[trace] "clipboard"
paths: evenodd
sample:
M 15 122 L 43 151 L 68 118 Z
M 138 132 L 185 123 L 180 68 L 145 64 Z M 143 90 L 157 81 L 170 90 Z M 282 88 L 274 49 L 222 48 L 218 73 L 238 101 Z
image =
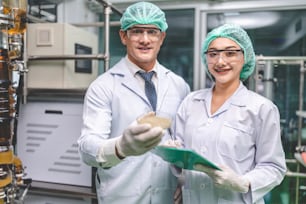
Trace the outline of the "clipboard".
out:
M 213 168 L 214 169 L 221 170 L 218 166 L 213 163 L 205 158 L 194 151 L 189 149 L 178 148 L 162 146 L 156 146 L 155 148 L 151 150 L 152 152 L 160 157 L 164 160 L 180 168 L 190 170 L 196 170 L 192 167 L 196 164 L 201 164 L 207 167 Z

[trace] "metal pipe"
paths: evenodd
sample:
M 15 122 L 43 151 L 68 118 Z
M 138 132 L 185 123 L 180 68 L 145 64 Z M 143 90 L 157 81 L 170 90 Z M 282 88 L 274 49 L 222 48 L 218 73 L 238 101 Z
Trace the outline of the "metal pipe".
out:
M 297 163 L 297 160 L 295 159 L 286 159 L 286 161 L 285 159 L 286 163 Z
M 300 63 L 300 60 L 304 60 L 304 61 L 306 60 L 306 56 L 256 56 L 256 60 L 265 60 L 263 61 L 269 60 L 273 60 L 282 61 L 280 60 L 290 61 L 299 60 Z
M 29 14 L 27 14 L 27 19 L 28 19 L 35 23 L 47 23 L 47 21 L 36 17 Z
M 85 55 L 48 55 L 40 56 L 36 55 L 28 56 L 27 59 L 30 60 L 68 60 L 85 59 L 91 59 L 104 60 L 106 57 L 106 55 L 102 54 L 91 55 L 87 54 Z
M 102 4 L 104 8 L 104 12 L 105 16 L 104 23 L 95 24 L 95 26 L 99 26 L 100 27 L 104 26 L 104 52 L 105 56 L 104 61 L 104 72 L 108 70 L 110 66 L 109 63 L 110 59 L 109 44 L 109 40 L 110 26 L 116 26 L 120 25 L 120 22 L 114 22 L 110 23 L 110 14 L 112 13 L 112 9 L 114 11 L 121 16 L 122 14 L 122 12 L 118 9 L 112 5 L 108 1 L 100 0 L 96 0 L 98 3 Z M 83 26 L 82 24 L 81 26 Z
M 299 111 L 302 111 L 303 109 L 303 105 L 304 81 L 304 74 L 305 70 L 304 66 L 304 62 L 305 61 L 301 60 L 300 65 L 300 79 L 299 96 Z M 298 116 L 298 147 L 302 146 L 301 145 L 302 131 L 303 122 L 303 118 L 300 116 Z M 297 177 L 296 182 L 296 204 L 298 204 L 299 196 L 299 187 L 300 183 L 299 181 L 299 177 Z M 298 163 L 296 172 L 297 171 L 298 173 L 300 170 L 300 164 Z
M 104 34 L 104 52 L 105 56 L 104 63 L 104 72 L 108 70 L 110 65 L 109 66 L 110 57 L 109 46 L 109 42 L 110 24 L 110 19 L 111 9 L 108 3 L 104 8 L 105 18 L 104 23 L 105 21 Z
M 273 77 L 274 72 L 273 67 L 273 62 L 270 60 L 268 60 L 266 64 L 264 72 L 263 79 L 262 78 L 264 85 L 264 96 L 270 99 L 271 100 L 273 100 L 274 95 L 273 93 L 274 75 Z
M 305 72 L 304 61 L 301 61 L 300 64 L 300 79 L 299 96 L 299 111 L 303 111 L 303 107 L 304 99 L 303 101 L 304 91 L 304 74 Z M 303 120 L 301 116 L 299 116 L 298 131 L 298 147 L 302 146 L 301 145 L 302 132 Z
M 306 173 L 300 173 L 288 171 L 286 172 L 286 176 L 293 177 L 302 178 L 306 178 Z M 298 199 L 298 196 L 295 198 Z M 297 190 L 299 189 L 298 187 Z
M 104 27 L 105 25 L 105 23 L 103 22 L 96 22 L 94 23 L 73 23 L 72 25 L 76 26 L 77 27 Z M 118 26 L 122 25 L 120 23 L 120 21 L 111 21 L 113 22 L 109 22 L 109 26 Z
M 105 7 L 109 7 L 113 10 L 118 14 L 121 16 L 122 14 L 122 12 L 110 3 L 108 1 L 100 0 L 95 0 L 100 3 Z

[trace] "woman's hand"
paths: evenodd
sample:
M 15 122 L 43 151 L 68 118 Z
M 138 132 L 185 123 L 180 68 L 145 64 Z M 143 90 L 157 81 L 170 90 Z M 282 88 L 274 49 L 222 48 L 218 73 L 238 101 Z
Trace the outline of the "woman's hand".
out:
M 237 191 L 241 193 L 247 193 L 249 190 L 250 186 L 250 182 L 245 178 L 244 177 L 237 174 L 231 169 L 228 167 L 224 166 L 220 166 L 220 170 L 209 168 L 200 164 L 195 164 L 194 169 L 205 173 L 212 178 L 213 181 L 216 186 L 222 188 L 234 191 Z

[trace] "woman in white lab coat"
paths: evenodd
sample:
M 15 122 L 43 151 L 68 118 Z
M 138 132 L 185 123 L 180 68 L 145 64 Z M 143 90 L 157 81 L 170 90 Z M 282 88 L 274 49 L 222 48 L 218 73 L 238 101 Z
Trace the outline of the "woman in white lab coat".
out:
M 84 101 L 83 124 L 81 136 L 78 141 L 81 157 L 86 164 L 97 168 L 96 187 L 99 204 L 168 204 L 173 203 L 173 198 L 177 183 L 176 177 L 172 175 L 169 164 L 149 151 L 160 142 L 169 138 L 169 134 L 160 127 L 152 127 L 148 124 L 138 124 L 135 120 L 149 111 L 154 111 L 174 117 L 180 103 L 189 92 L 189 87 L 183 79 L 157 62 L 157 56 L 166 34 L 167 25 L 164 13 L 156 5 L 145 2 L 138 2 L 128 7 L 121 18 L 121 27 L 120 34 L 121 40 L 127 49 L 127 55 L 109 70 L 97 78 L 88 89 Z M 157 92 L 157 102 L 156 109 L 149 101 L 145 93 L 145 82 L 137 72 L 148 72 L 154 71 L 153 81 Z
M 193 166 L 197 171 L 184 170 L 185 182 L 183 189 L 183 198 L 184 204 L 215 204 L 244 203 L 249 204 L 253 203 L 264 204 L 263 196 L 276 186 L 280 184 L 284 177 L 286 170 L 285 158 L 281 142 L 280 131 L 280 119 L 278 108 L 269 100 L 247 89 L 242 82 L 252 74 L 255 66 L 255 56 L 250 38 L 242 28 L 236 25 L 225 24 L 211 31 L 204 42 L 202 49 L 202 57 L 208 73 L 215 82 L 211 88 L 196 91 L 188 95 L 182 103 L 179 109 L 176 122 L 176 137 L 181 140 L 185 148 L 192 149 L 217 165 L 221 170 L 216 170 L 200 165 Z

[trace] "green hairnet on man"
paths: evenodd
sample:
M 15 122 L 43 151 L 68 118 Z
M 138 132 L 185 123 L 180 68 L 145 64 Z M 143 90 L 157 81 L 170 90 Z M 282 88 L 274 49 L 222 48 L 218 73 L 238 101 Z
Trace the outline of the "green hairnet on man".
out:
M 234 41 L 240 46 L 243 51 L 244 57 L 244 63 L 243 68 L 239 77 L 243 80 L 247 79 L 253 72 L 255 68 L 256 60 L 256 59 L 252 43 L 250 38 L 245 30 L 238 25 L 234 24 L 225 24 L 221 26 L 214 29 L 210 32 L 207 34 L 206 38 L 203 43 L 202 48 L 201 54 L 203 62 L 206 67 L 206 71 L 208 72 L 209 76 L 211 76 L 207 68 L 207 62 L 205 53 L 207 50 L 211 42 L 217 38 L 221 37 L 230 39 Z
M 78 141 L 79 151 L 83 162 L 97 168 L 96 185 L 97 198 L 100 204 L 169 204 L 181 200 L 181 187 L 171 165 L 153 153 L 152 149 L 159 145 L 169 144 L 173 127 L 166 128 L 161 124 L 151 124 L 152 119 L 160 118 L 162 115 L 170 118 L 174 118 L 180 103 L 190 91 L 188 84 L 183 79 L 168 68 L 159 63 L 157 58 L 166 35 L 167 25 L 165 13 L 154 4 L 147 2 L 138 2 L 127 7 L 120 20 L 121 24 L 119 31 L 120 39 L 126 50 L 126 54 L 112 67 L 93 81 L 87 90 L 84 100 L 83 123 L 81 134 Z M 148 119 L 145 123 L 141 122 L 143 118 Z
M 148 2 L 138 2 L 128 7 L 122 16 L 120 20 L 121 24 L 121 29 L 125 31 L 131 27 L 135 25 L 154 25 L 159 28 L 162 32 L 166 31 L 168 27 L 164 13 L 160 8 L 153 4 Z

